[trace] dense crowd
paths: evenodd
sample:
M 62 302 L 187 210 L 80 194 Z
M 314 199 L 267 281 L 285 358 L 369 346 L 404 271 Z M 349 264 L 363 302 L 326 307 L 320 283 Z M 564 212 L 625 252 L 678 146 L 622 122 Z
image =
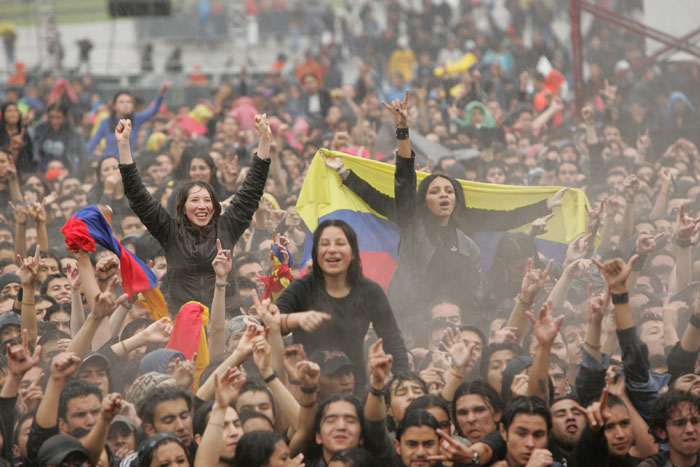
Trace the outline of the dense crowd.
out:
M 2 465 L 51 466 L 376 466 L 700 466 L 700 288 L 693 278 L 700 265 L 696 245 L 700 236 L 699 67 L 692 63 L 648 67 L 604 85 L 577 110 L 568 90 L 572 83 L 570 54 L 553 30 L 564 2 L 553 1 L 389 2 L 321 11 L 307 32 L 321 44 L 292 67 L 282 53 L 265 78 L 254 82 L 243 70 L 237 81 L 213 83 L 211 98 L 171 109 L 165 81 L 150 104 L 125 91 L 106 96 L 89 76 L 28 78 L 20 71 L 2 88 L 0 135 L 0 448 Z M 295 208 L 310 162 L 320 147 L 395 164 L 393 197 L 381 193 L 329 151 L 319 155 L 342 184 L 398 228 L 396 271 L 387 290 L 363 275 L 358 233 L 343 219 L 325 219 L 310 233 Z M 585 35 L 585 70 L 590 85 L 627 66 L 641 55 L 639 40 L 596 20 Z M 563 187 L 548 199 L 504 212 L 470 208 L 458 179 L 505 185 Z M 589 200 L 586 231 L 571 242 L 562 258 L 547 259 L 535 242 L 562 213 L 563 200 L 570 189 L 583 189 Z M 158 308 L 146 293 L 127 294 L 135 260 L 119 249 L 104 247 L 113 237 L 151 269 L 165 302 Z M 474 233 L 511 231 L 500 236 L 492 260 L 485 264 Z M 106 218 L 104 239 L 75 220 L 78 213 Z M 284 10 L 284 2 L 250 2 L 259 18 Z M 357 83 L 344 84 L 341 61 L 359 60 Z M 292 37 L 307 25 L 302 10 L 292 10 L 287 21 Z M 621 13 L 635 13 L 642 2 L 612 2 Z M 311 261 L 300 263 L 307 239 L 311 246 Z M 418 184 L 416 170 L 431 173 Z

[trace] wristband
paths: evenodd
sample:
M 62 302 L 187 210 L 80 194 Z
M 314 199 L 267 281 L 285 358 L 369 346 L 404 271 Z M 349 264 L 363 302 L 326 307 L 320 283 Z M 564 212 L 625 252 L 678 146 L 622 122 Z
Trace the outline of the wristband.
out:
M 521 304 L 527 306 L 532 306 L 534 303 L 534 299 L 533 302 L 527 302 L 523 300 L 522 299 L 520 294 L 518 294 L 517 297 L 517 301 Z
M 317 403 L 317 401 L 316 399 L 306 404 L 302 404 L 304 403 L 299 402 L 300 407 L 305 408 L 309 408 L 313 406 Z
M 464 379 L 465 375 L 459 373 L 454 370 L 450 370 L 450 374 L 451 374 L 458 379 Z
M 301 384 L 300 380 L 289 379 L 288 382 L 288 383 L 292 385 L 301 386 Z
M 273 373 L 264 379 L 264 383 L 267 384 L 268 384 L 276 378 L 278 377 L 278 375 L 274 370 Z
M 385 395 L 385 391 L 382 389 L 377 389 L 373 387 L 370 385 L 369 389 L 369 393 L 378 397 L 384 397 Z
M 624 292 L 619 294 L 611 293 L 611 297 L 613 305 L 618 305 L 627 304 L 629 301 L 629 296 L 628 292 Z
M 693 244 L 690 239 L 680 239 L 676 236 L 674 236 L 674 242 L 677 246 L 682 247 L 689 247 L 693 246 Z
M 696 328 L 700 329 L 700 317 L 696 316 L 695 314 L 691 314 L 691 316 L 689 320 L 689 323 Z
M 300 389 L 302 393 L 309 394 L 313 394 L 317 392 L 319 386 L 315 385 L 311 387 L 303 387 L 303 385 Z
M 397 140 L 404 140 L 409 139 L 409 129 L 407 128 L 398 128 L 397 126 L 396 131 L 396 136 Z

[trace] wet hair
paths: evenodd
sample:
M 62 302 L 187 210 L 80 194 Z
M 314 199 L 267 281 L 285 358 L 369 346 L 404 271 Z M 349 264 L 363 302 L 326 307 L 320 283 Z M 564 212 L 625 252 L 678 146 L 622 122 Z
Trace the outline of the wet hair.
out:
M 158 404 L 162 402 L 180 399 L 185 400 L 189 411 L 192 411 L 192 399 L 189 393 L 182 389 L 170 386 L 161 386 L 148 391 L 145 395 L 139 402 L 136 408 L 138 416 L 143 422 L 153 425 L 154 421 L 155 413 Z
M 397 387 L 404 381 L 412 381 L 416 382 L 420 385 L 424 392 L 424 394 L 428 394 L 428 389 L 426 384 L 420 377 L 418 373 L 414 372 L 395 373 L 385 388 L 385 393 L 386 405 L 390 407 L 393 394 L 392 390 L 395 382 Z
M 462 382 L 457 388 L 452 403 L 452 409 L 451 413 L 453 421 L 457 419 L 457 401 L 462 397 L 466 395 L 477 395 L 482 397 L 486 403 L 490 405 L 494 412 L 502 412 L 503 408 L 503 403 L 501 398 L 497 391 L 491 387 L 491 385 L 485 381 L 481 380 Z M 459 426 L 455 422 L 455 427 L 459 436 L 464 436 Z
M 49 112 L 53 111 L 57 111 L 63 114 L 64 118 L 68 116 L 69 109 L 67 105 L 64 101 L 60 100 L 58 100 L 47 106 L 46 111 L 47 116 Z
M 671 389 L 659 397 L 652 408 L 650 417 L 648 423 L 652 433 L 656 430 L 662 430 L 666 431 L 666 427 L 674 412 L 678 409 L 681 404 L 686 403 L 690 406 L 695 408 L 696 414 L 700 415 L 700 398 L 689 392 L 676 389 Z
M 132 462 L 133 465 L 144 466 L 150 466 L 153 459 L 154 452 L 162 445 L 168 444 L 173 442 L 179 445 L 186 456 L 188 452 L 182 441 L 173 433 L 167 432 L 161 432 L 150 436 L 141 443 L 138 449 L 136 462 Z
M 199 181 L 189 181 L 183 185 L 177 194 L 175 208 L 175 221 L 179 235 L 192 250 L 197 243 L 204 241 L 211 241 L 216 240 L 218 219 L 221 214 L 221 206 L 217 195 L 211 185 L 205 182 Z M 185 212 L 185 206 L 190 190 L 195 187 L 201 187 L 207 190 L 211 198 L 213 205 L 213 214 L 212 219 L 208 225 L 201 228 L 196 226 L 190 221 Z
M 419 409 L 407 411 L 405 415 L 399 424 L 396 431 L 396 439 L 400 441 L 403 434 L 408 428 L 413 427 L 427 426 L 434 430 L 438 430 L 439 425 L 434 416 L 425 410 Z
M 102 398 L 102 394 L 99 388 L 95 385 L 87 381 L 76 379 L 78 380 L 70 380 L 64 387 L 60 395 L 58 407 L 58 418 L 61 419 L 66 420 L 67 412 L 67 408 L 69 401 L 78 397 L 88 396 L 94 394 L 101 402 Z
M 548 407 L 544 400 L 536 396 L 516 396 L 509 401 L 502 414 L 500 422 L 506 431 L 510 428 L 509 427 L 517 415 L 521 414 L 532 415 L 538 415 L 544 418 L 547 426 L 548 434 L 552 427 L 552 421 L 550 412 Z
M 319 406 L 316 412 L 314 422 L 314 433 L 319 433 L 320 431 L 322 420 L 331 404 L 340 401 L 348 402 L 354 406 L 361 427 L 364 427 L 364 416 L 362 402 L 355 396 L 344 393 L 335 393 L 324 400 Z
M 265 385 L 253 380 L 247 381 L 241 386 L 236 403 L 242 394 L 253 391 L 254 392 L 265 392 L 269 398 L 273 413 L 276 417 L 277 414 L 276 409 L 275 400 L 270 390 Z M 238 416 L 242 415 L 240 412 Z
M 61 302 L 62 303 L 57 303 L 50 306 L 46 311 L 44 317 L 44 321 L 49 321 L 51 316 L 56 313 L 62 312 L 66 313 L 71 314 L 71 303 Z
M 324 284 L 324 274 L 320 266 L 320 261 L 318 261 L 318 253 L 321 236 L 324 230 L 329 227 L 337 227 L 342 229 L 351 248 L 353 257 L 348 268 L 347 275 L 347 282 L 351 287 L 357 285 L 363 280 L 361 260 L 360 259 L 357 235 L 353 228 L 345 221 L 338 219 L 327 219 L 320 223 L 316 229 L 313 236 L 312 255 L 313 262 L 312 275 L 317 284 Z
M 274 452 L 277 443 L 283 439 L 281 435 L 275 432 L 257 430 L 245 434 L 239 439 L 236 448 L 235 455 L 232 462 L 234 467 L 260 467 L 268 465 L 270 457 Z

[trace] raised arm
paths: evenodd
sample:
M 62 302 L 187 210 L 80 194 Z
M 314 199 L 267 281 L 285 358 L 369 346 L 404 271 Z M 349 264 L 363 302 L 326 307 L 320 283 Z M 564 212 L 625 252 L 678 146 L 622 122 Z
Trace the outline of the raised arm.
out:
M 289 443 L 290 451 L 292 456 L 305 451 L 313 438 L 315 415 L 317 407 L 317 390 L 320 377 L 320 367 L 316 363 L 308 361 L 300 361 L 297 365 L 297 373 L 299 377 L 301 385 L 301 394 L 299 416 L 297 423 L 297 429 Z
M 547 301 L 541 309 L 537 320 L 532 313 L 528 312 L 528 317 L 533 325 L 533 335 L 537 340 L 537 345 L 533 363 L 530 369 L 528 385 L 528 394 L 540 397 L 545 401 L 549 401 L 549 368 L 551 351 L 552 345 L 558 333 L 564 318 L 563 315 L 556 318 L 553 317 L 551 301 Z
M 516 343 L 521 344 L 524 336 L 527 330 L 527 313 L 532 308 L 537 294 L 544 286 L 544 284 L 548 278 L 553 265 L 553 260 L 550 260 L 547 266 L 544 270 L 532 269 L 533 259 L 529 258 L 527 268 L 521 284 L 521 290 L 519 294 L 516 298 L 516 303 L 511 313 L 506 326 L 515 328 L 516 339 Z
M 212 302 L 209 338 L 209 348 L 211 355 L 217 355 L 221 353 L 225 350 L 225 298 L 228 276 L 232 268 L 232 264 L 231 251 L 222 248 L 221 241 L 217 238 L 217 247 L 218 251 L 216 256 L 212 263 L 212 266 L 216 275 L 214 293 Z
M 14 219 L 16 228 L 15 233 L 15 254 L 25 258 L 27 254 L 26 233 L 26 229 L 29 216 L 26 206 L 27 203 L 23 204 L 19 203 L 15 204 L 10 201 L 9 205 L 13 212 Z
M 659 190 L 656 200 L 649 215 L 650 220 L 655 220 L 665 215 L 669 192 L 673 185 L 673 177 L 668 167 L 663 167 L 659 172 L 658 182 Z
M 66 269 L 66 273 L 71 289 L 71 314 L 70 323 L 71 335 L 77 335 L 85 320 L 85 315 L 81 293 L 81 284 L 79 268 L 76 264 L 68 263 Z
M 37 232 L 37 244 L 45 251 L 49 251 L 49 241 L 46 223 L 46 212 L 45 208 L 50 196 L 42 198 L 41 202 L 28 203 L 28 210 L 30 215 L 34 218 Z M 55 195 L 51 195 L 52 199 Z
M 37 332 L 38 322 L 35 309 L 35 287 L 37 280 L 38 274 L 42 261 L 40 257 L 40 248 L 37 244 L 34 257 L 23 258 L 17 254 L 17 260 L 20 267 L 19 274 L 22 287 L 21 323 L 22 329 L 27 330 L 28 334 L 27 340 L 31 346 L 35 346 L 37 339 Z
M 239 368 L 233 368 L 227 368 L 221 375 L 215 374 L 211 376 L 214 381 L 215 391 L 215 402 L 211 410 L 207 424 L 201 440 L 198 446 L 194 464 L 195 467 L 207 467 L 219 464 L 219 454 L 222 450 L 223 438 L 222 433 L 226 423 L 225 416 L 228 409 L 238 396 L 241 387 L 246 380 Z
M 258 314 L 269 331 L 267 338 L 270 345 L 270 364 L 272 368 L 279 376 L 283 383 L 287 383 L 287 377 L 285 368 L 283 362 L 284 344 L 281 332 L 281 314 L 279 309 L 276 305 L 271 303 L 269 298 L 260 302 L 255 293 L 253 296 L 255 306 Z
M 88 434 L 80 440 L 87 451 L 91 465 L 98 465 L 103 450 L 104 450 L 107 439 L 109 427 L 113 419 L 122 409 L 124 402 L 120 394 L 116 393 L 106 394 L 102 399 L 100 415 Z
M 76 373 L 80 367 L 82 360 L 79 356 L 71 352 L 63 352 L 54 357 L 51 364 L 50 376 L 42 399 L 36 412 L 35 421 L 40 428 L 50 428 L 55 426 L 58 421 L 58 407 L 61 392 L 68 379 Z
M 457 388 L 463 381 L 468 371 L 472 368 L 475 363 L 472 358 L 473 351 L 475 344 L 473 343 L 465 344 L 457 330 L 447 328 L 443 340 L 442 344 L 450 356 L 452 361 L 450 370 L 444 374 L 445 384 L 441 392 L 442 398 L 446 401 L 453 401 L 454 395 Z
M 396 128 L 398 155 L 403 158 L 412 158 L 412 153 L 410 141 L 408 133 L 408 100 L 410 92 L 407 88 L 403 100 L 396 99 L 390 103 L 383 101 L 382 104 L 385 108 L 391 112 Z
M 639 190 L 639 181 L 635 175 L 629 175 L 624 181 L 623 185 L 625 196 L 625 205 L 623 211 L 623 216 L 620 237 L 620 244 L 623 244 L 625 240 L 633 234 L 634 230 L 633 209 L 636 196 Z
M 682 203 L 679 208 L 677 221 L 675 227 L 676 258 L 675 269 L 676 275 L 675 280 L 676 292 L 682 288 L 687 283 L 692 281 L 692 244 L 691 237 L 697 233 L 700 221 L 700 218 L 694 219 L 686 215 L 685 211 L 685 207 Z

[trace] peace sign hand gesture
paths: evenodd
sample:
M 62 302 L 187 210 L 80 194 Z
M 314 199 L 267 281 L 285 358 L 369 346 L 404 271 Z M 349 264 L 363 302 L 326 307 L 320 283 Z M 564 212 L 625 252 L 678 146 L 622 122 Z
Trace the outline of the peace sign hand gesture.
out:
M 403 101 L 398 99 L 394 99 L 389 105 L 386 101 L 382 101 L 382 105 L 391 112 L 395 124 L 397 128 L 408 128 L 408 99 L 410 94 L 410 90 L 406 90 Z

